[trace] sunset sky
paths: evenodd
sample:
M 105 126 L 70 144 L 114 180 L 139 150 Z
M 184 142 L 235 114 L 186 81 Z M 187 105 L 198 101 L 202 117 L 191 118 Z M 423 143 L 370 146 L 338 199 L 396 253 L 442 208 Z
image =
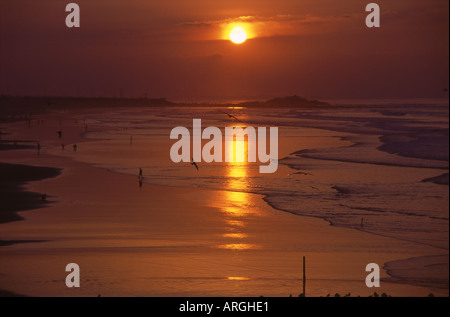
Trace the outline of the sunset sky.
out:
M 310 98 L 336 99 L 387 98 L 447 98 L 444 88 L 448 88 L 449 66 L 449 2 L 445 0 L 405 0 L 375 1 L 381 8 L 381 29 L 368 29 L 365 24 L 365 6 L 371 1 L 351 0 L 229 0 L 225 1 L 207 0 L 76 0 L 81 9 L 81 28 L 68 29 L 65 25 L 65 6 L 71 1 L 53 0 L 0 0 L 1 47 L 0 52 L 0 93 L 26 95 L 50 95 L 119 97 L 121 89 L 123 97 L 165 97 L 172 100 L 221 100 L 264 99 L 295 94 Z M 243 44 L 233 44 L 227 36 L 232 25 L 242 25 L 249 37 Z

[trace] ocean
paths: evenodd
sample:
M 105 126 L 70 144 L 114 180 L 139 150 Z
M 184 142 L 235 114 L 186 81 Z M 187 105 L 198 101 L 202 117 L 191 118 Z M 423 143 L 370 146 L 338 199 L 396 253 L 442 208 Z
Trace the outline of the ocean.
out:
M 143 169 L 144 183 L 175 187 L 207 189 L 259 194 L 264 201 L 281 212 L 324 219 L 334 225 L 431 246 L 447 250 L 449 241 L 448 138 L 449 101 L 401 101 L 363 102 L 329 107 L 264 109 L 233 107 L 225 109 L 212 106 L 192 107 L 119 108 L 106 112 L 93 109 L 89 115 L 84 114 L 77 117 L 77 125 L 86 126 L 85 137 L 91 141 L 79 144 L 77 152 L 52 148 L 48 153 L 66 156 L 120 173 L 138 176 L 139 168 Z M 171 129 L 182 126 L 192 130 L 192 119 L 202 119 L 202 128 L 213 126 L 223 129 L 230 126 L 279 127 L 279 169 L 274 174 L 259 174 L 259 163 L 237 162 L 210 163 L 198 162 L 199 171 L 189 163 L 175 163 L 170 160 L 170 148 L 176 141 L 169 138 Z M 229 199 L 230 208 L 251 209 L 251 202 L 243 199 Z M 236 119 L 227 117 L 222 111 L 232 114 Z

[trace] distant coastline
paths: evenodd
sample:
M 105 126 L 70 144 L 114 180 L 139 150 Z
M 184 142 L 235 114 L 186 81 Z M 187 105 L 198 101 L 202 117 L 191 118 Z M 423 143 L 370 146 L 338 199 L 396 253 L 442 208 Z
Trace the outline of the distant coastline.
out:
M 51 110 L 68 109 L 73 109 L 80 110 L 88 108 L 121 107 L 263 107 L 286 108 L 300 108 L 324 106 L 332 106 L 329 103 L 317 100 L 311 100 L 294 95 L 286 97 L 276 98 L 265 101 L 249 101 L 237 103 L 204 103 L 194 102 L 190 103 L 184 102 L 174 102 L 170 101 L 165 98 L 112 98 L 100 97 L 96 98 L 92 97 L 42 97 L 22 96 L 0 95 L 0 122 L 22 119 L 26 119 L 25 115 L 30 115 L 44 113 Z M 10 116 L 9 118 L 4 116 Z
M 211 102 L 184 102 L 180 101 L 176 102 L 163 98 L 125 98 L 103 97 L 74 97 L 52 96 L 26 96 L 0 95 L 0 123 L 30 119 L 30 116 L 60 110 L 79 110 L 109 108 L 132 107 L 222 107 L 231 108 L 229 107 L 261 108 L 290 108 L 294 109 L 335 108 L 359 108 L 368 105 L 367 101 L 357 100 L 325 101 L 305 98 L 296 95 L 283 97 L 279 97 L 263 101 Z M 376 105 L 380 107 L 388 107 L 393 105 L 392 101 L 385 100 L 374 101 L 370 103 L 371 106 Z M 402 102 L 402 105 L 406 105 L 422 106 L 425 102 L 419 98 L 416 102 L 409 100 Z M 386 113 L 386 115 L 391 115 L 400 116 L 405 114 L 399 112 L 394 113 Z

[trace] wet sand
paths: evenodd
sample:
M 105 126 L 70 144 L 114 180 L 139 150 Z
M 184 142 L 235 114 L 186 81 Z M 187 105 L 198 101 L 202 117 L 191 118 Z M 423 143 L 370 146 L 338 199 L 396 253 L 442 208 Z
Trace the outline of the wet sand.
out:
M 33 183 L 27 188 L 38 191 L 47 190 L 57 197 L 59 202 L 50 207 L 34 212 L 21 213 L 26 220 L 3 225 L 0 239 L 12 239 L 47 240 L 47 242 L 29 244 L 25 243 L 2 247 L 2 287 L 11 291 L 32 296 L 94 296 L 98 293 L 107 296 L 279 296 L 298 295 L 301 291 L 301 257 L 307 257 L 308 296 L 325 296 L 329 293 L 349 293 L 366 296 L 372 293 L 365 285 L 365 264 L 375 262 L 382 266 L 385 262 L 415 256 L 407 252 L 408 243 L 341 228 L 332 227 L 322 220 L 300 217 L 280 212 L 264 205 L 259 196 L 245 197 L 251 207 L 240 214 L 233 213 L 229 206 L 230 199 L 241 200 L 240 196 L 249 194 L 167 188 L 144 184 L 140 189 L 137 178 L 77 164 L 66 169 L 60 177 Z M 396 296 L 427 296 L 430 289 L 382 282 L 383 287 L 375 291 Z M 82 273 L 82 288 L 74 290 L 64 287 L 65 265 L 72 262 L 79 263 Z M 383 278 L 389 277 L 383 272 Z
M 38 209 L 46 206 L 47 202 L 41 199 L 42 193 L 30 192 L 22 190 L 23 185 L 28 182 L 35 181 L 57 176 L 60 172 L 60 170 L 56 168 L 36 167 L 24 165 L 8 164 L 0 163 L 0 172 L 1 176 L 0 183 L 0 200 L 2 204 L 2 207 L 0 211 L 0 223 L 5 223 L 13 221 L 22 220 L 23 218 L 18 215 L 16 212 L 31 209 Z
M 35 211 L 26 211 L 19 213 L 25 220 L 1 224 L 0 240 L 23 242 L 1 246 L 0 285 L 8 291 L 32 296 L 159 296 L 297 296 L 301 291 L 302 256 L 307 258 L 307 296 L 324 296 L 335 293 L 368 296 L 374 292 L 400 296 L 426 296 L 432 292 L 436 295 L 448 296 L 448 290 L 414 286 L 386 281 L 389 275 L 382 269 L 382 288 L 369 290 L 365 285 L 365 266 L 369 263 L 378 263 L 382 268 L 384 263 L 426 255 L 435 256 L 446 254 L 446 250 L 423 246 L 349 229 L 330 226 L 325 220 L 298 216 L 276 210 L 267 205 L 260 195 L 235 192 L 189 189 L 140 184 L 137 177 L 114 173 L 66 158 L 48 155 L 44 147 L 38 158 L 32 150 L 2 152 L 2 161 L 62 168 L 61 175 L 25 185 L 28 191 L 50 194 L 51 205 Z M 69 290 L 65 285 L 65 265 L 72 262 L 79 263 L 81 270 L 81 288 Z M 73 128 L 74 141 L 79 134 L 79 128 Z M 50 125 L 43 138 L 55 129 Z M 53 140 L 48 146 L 57 144 L 58 140 Z M 43 241 L 38 243 L 26 243 L 26 241 Z

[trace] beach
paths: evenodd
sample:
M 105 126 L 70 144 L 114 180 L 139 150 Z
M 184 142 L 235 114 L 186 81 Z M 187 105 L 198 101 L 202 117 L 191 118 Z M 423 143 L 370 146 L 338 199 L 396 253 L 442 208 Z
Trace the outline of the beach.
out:
M 2 206 L 0 218 L 0 223 L 5 223 L 14 221 L 23 220 L 16 212 L 31 209 L 36 209 L 45 206 L 45 201 L 42 200 L 39 193 L 26 192 L 21 190 L 22 186 L 27 182 L 40 180 L 57 176 L 59 173 L 59 169 L 33 167 L 25 165 L 4 164 L 0 164 L 0 168 L 2 177 L 0 181 L 0 187 Z
M 280 116 L 285 128 L 281 129 L 280 156 L 288 163 L 280 166 L 278 174 L 264 178 L 255 174 L 256 167 L 237 164 L 226 167 L 200 165 L 199 175 L 192 166 L 169 165 L 169 129 L 176 123 L 187 124 L 199 110 L 179 111 L 173 117 L 169 108 L 156 111 L 133 109 L 117 110 L 57 111 L 38 115 L 29 126 L 23 121 L 2 124 L 2 131 L 10 132 L 9 139 L 33 140 L 43 145 L 39 152 L 34 147 L 0 152 L 2 170 L 15 175 L 9 164 L 24 172 L 25 178 L 2 178 L 2 188 L 34 202 L 20 207 L 12 201 L 5 206 L 16 208 L 7 214 L 3 209 L 0 227 L 1 246 L 0 289 L 27 296 L 212 296 L 298 296 L 302 291 L 302 257 L 306 256 L 307 296 L 345 295 L 370 296 L 374 291 L 394 296 L 448 296 L 448 241 L 448 229 L 434 234 L 423 232 L 412 235 L 399 226 L 396 232 L 385 232 L 385 219 L 378 217 L 376 202 L 385 205 L 390 203 L 400 211 L 390 218 L 401 223 L 405 218 L 410 229 L 413 215 L 402 215 L 400 206 L 406 202 L 393 200 L 386 194 L 400 183 L 428 195 L 420 203 L 433 202 L 432 216 L 440 221 L 429 220 L 430 230 L 448 221 L 448 185 L 420 181 L 448 172 L 448 161 L 437 161 L 428 170 L 426 158 L 407 158 L 401 161 L 407 167 L 399 167 L 394 158 L 365 150 L 351 163 L 343 149 L 355 149 L 354 142 L 373 150 L 374 146 L 364 134 L 356 141 L 359 126 L 342 132 L 348 134 L 346 139 L 329 129 L 323 129 L 310 117 L 301 117 L 301 130 L 293 118 Z M 364 188 L 355 175 L 347 172 L 356 167 L 367 175 L 365 183 L 379 190 L 383 172 L 398 176 L 399 182 L 390 184 L 376 200 L 364 195 L 364 204 L 375 206 L 372 211 L 359 204 Z M 69 289 L 65 284 L 65 265 L 76 262 L 81 268 L 81 287 Z M 366 288 L 367 263 L 378 263 L 381 269 L 381 288 Z M 362 213 L 348 214 L 332 208 L 344 200 L 355 210 L 364 210 L 365 228 L 358 227 Z M 247 123 L 266 124 L 252 110 L 234 110 Z M 207 123 L 213 123 L 218 111 L 209 109 L 199 113 Z M 287 191 L 285 179 L 301 184 L 302 192 Z M 140 182 L 137 172 L 140 165 L 144 170 L 144 181 Z M 331 159 L 336 166 L 317 164 Z M 364 153 L 377 164 L 366 164 Z M 63 141 L 56 136 L 58 130 L 63 130 Z M 223 183 L 216 181 L 220 175 L 225 175 Z M 39 198 L 44 192 L 47 196 L 44 202 Z M 17 164 L 29 166 L 26 171 Z

